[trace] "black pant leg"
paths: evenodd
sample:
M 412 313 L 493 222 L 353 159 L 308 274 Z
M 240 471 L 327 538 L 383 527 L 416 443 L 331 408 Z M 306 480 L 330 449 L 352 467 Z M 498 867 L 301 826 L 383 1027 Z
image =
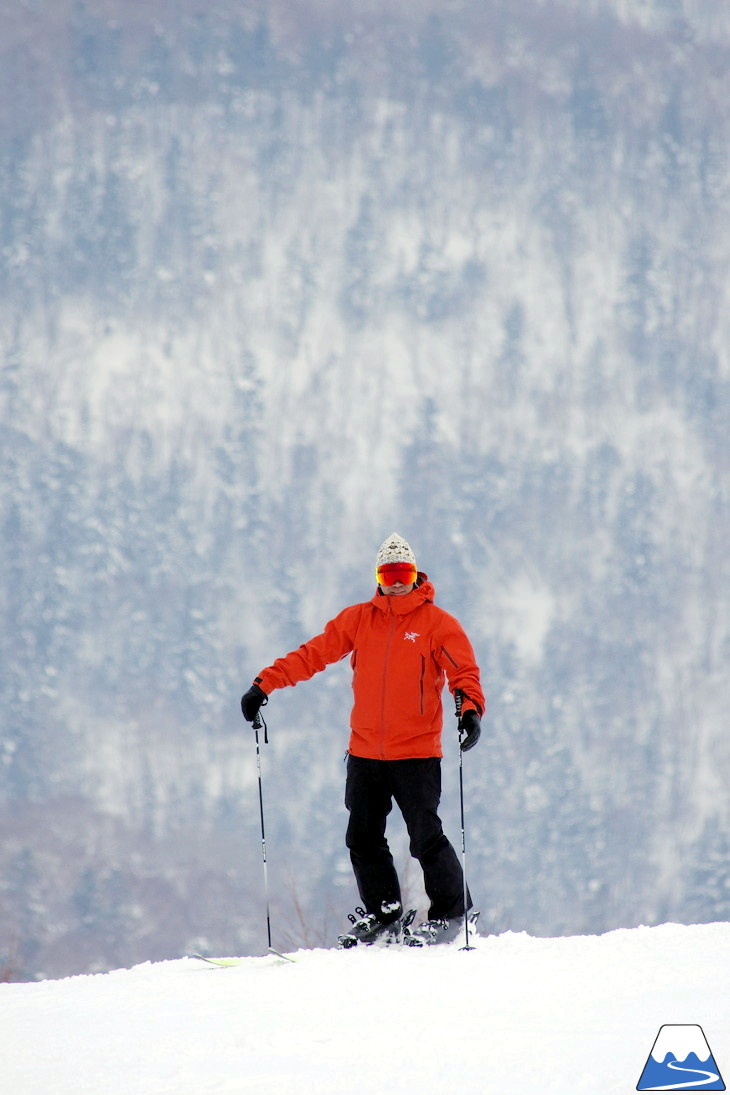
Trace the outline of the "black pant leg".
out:
M 411 854 L 419 861 L 423 871 L 425 889 L 430 901 L 429 919 L 445 918 L 450 919 L 464 914 L 464 880 L 461 864 L 453 847 L 444 833 L 438 811 L 441 793 L 441 758 L 420 758 L 416 759 L 389 762 L 393 795 L 401 811 L 409 834 Z M 471 896 L 467 892 L 467 909 L 471 907 Z
M 346 840 L 359 893 L 366 911 L 381 917 L 383 905 L 397 906 L 400 910 L 401 896 L 399 880 L 385 835 L 386 819 L 392 808 L 392 800 L 385 762 L 350 756 L 347 761 L 345 804 L 349 812 Z

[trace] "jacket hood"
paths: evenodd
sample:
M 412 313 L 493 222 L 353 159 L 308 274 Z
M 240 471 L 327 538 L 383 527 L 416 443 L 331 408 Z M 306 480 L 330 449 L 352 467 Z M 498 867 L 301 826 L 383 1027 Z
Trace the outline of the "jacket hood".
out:
M 407 614 L 424 603 L 435 601 L 435 590 L 433 585 L 428 579 L 426 573 L 418 572 L 419 584 L 410 593 L 399 596 L 388 596 L 377 590 L 371 601 L 374 606 L 382 611 L 392 611 L 399 615 Z

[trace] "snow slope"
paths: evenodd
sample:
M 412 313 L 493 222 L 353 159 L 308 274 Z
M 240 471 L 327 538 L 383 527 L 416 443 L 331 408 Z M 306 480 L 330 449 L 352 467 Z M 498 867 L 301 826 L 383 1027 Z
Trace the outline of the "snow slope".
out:
M 592 936 L 543 939 L 512 933 L 475 940 L 476 950 L 464 953 L 460 943 L 424 952 L 401 948 L 297 951 L 294 964 L 272 957 L 247 958 L 236 968 L 216 969 L 189 958 L 58 981 L 0 985 L 3 1090 L 18 1095 L 217 1095 L 221 1093 L 332 1095 L 387 1093 L 490 1095 L 560 1093 L 564 1095 L 623 1095 L 634 1090 L 662 1024 L 700 1024 L 726 1082 L 730 1074 L 730 991 L 725 973 L 730 962 L 730 924 L 691 926 L 669 924 Z

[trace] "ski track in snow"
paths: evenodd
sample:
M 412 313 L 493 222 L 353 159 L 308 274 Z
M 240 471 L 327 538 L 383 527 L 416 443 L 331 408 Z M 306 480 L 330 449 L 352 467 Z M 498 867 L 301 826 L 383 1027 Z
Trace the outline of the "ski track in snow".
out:
M 719 1065 L 730 1068 L 730 992 L 722 973 L 730 960 L 730 924 L 692 926 L 671 925 L 617 931 L 604 935 L 540 940 L 520 933 L 473 939 L 474 951 L 462 951 L 463 939 L 446 947 L 415 950 L 401 947 L 298 951 L 292 964 L 271 956 L 247 958 L 237 967 L 215 968 L 190 958 L 56 981 L 0 985 L 3 1090 L 18 1095 L 289 1095 L 359 1095 L 411 1091 L 420 1095 L 507 1095 L 510 1091 L 528 1095 L 623 1095 L 634 1090 L 659 1027 L 665 1022 L 702 1023 Z

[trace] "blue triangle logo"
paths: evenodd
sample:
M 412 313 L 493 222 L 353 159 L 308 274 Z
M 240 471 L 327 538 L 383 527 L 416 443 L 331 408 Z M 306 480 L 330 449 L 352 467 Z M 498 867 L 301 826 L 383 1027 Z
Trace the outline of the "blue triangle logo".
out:
M 702 1028 L 693 1024 L 677 1025 L 668 1024 L 661 1026 L 637 1086 L 637 1091 L 726 1091 L 725 1085 Z

